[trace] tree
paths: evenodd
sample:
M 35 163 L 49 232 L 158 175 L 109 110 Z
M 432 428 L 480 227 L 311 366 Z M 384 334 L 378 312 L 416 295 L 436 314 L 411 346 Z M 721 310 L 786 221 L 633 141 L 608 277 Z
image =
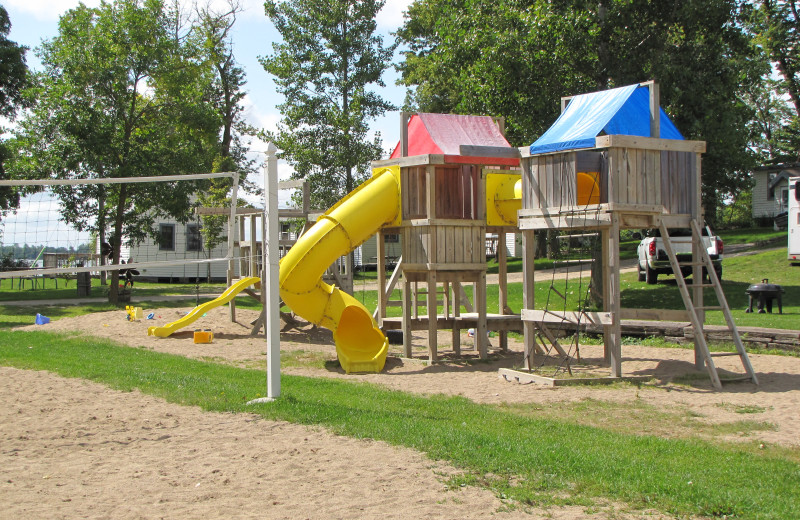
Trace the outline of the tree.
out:
M 0 4 L 0 116 L 12 119 L 16 117 L 18 109 L 24 105 L 24 98 L 22 92 L 26 83 L 27 67 L 25 58 L 26 48 L 8 39 L 11 27 L 11 23 L 6 9 Z M 0 217 L 2 217 L 2 212 L 17 207 L 19 202 L 19 195 L 6 187 L 0 187 Z M 0 141 L 0 179 L 5 180 L 6 176 L 4 166 L 8 153 L 4 142 Z
M 394 107 L 370 88 L 385 86 L 381 77 L 390 64 L 395 45 L 384 47 L 382 37 L 375 35 L 375 16 L 384 4 L 383 0 L 288 0 L 282 2 L 267 0 L 265 4 L 266 12 L 284 40 L 273 44 L 273 54 L 260 59 L 265 70 L 274 76 L 279 91 L 286 99 L 279 107 L 283 117 L 276 132 L 264 132 L 264 139 L 272 141 L 284 152 L 283 156 L 294 168 L 294 177 L 310 179 L 312 186 L 312 204 L 318 207 L 328 207 L 354 188 L 368 174 L 370 162 L 381 156 L 381 136 L 368 139 L 368 122 Z
M 18 134 L 19 153 L 15 165 L 18 174 L 65 178 L 140 177 L 209 171 L 215 151 L 220 119 L 209 101 L 208 74 L 185 34 L 177 32 L 180 25 L 159 0 L 118 0 L 91 8 L 82 5 L 66 13 L 59 22 L 59 35 L 41 46 L 38 53 L 44 68 L 26 95 L 37 102 L 29 116 L 21 122 Z M 58 189 L 58 194 L 65 209 L 64 220 L 78 229 L 104 234 L 106 218 L 112 230 L 108 241 L 113 247 L 113 263 L 121 264 L 120 249 L 124 238 L 131 244 L 156 235 L 155 219 L 168 216 L 184 222 L 189 218 L 190 197 L 197 188 L 188 182 L 170 185 L 140 184 L 117 184 L 81 189 Z M 109 298 L 112 303 L 117 303 L 118 272 L 113 270 Z
M 560 96 L 655 79 L 661 84 L 661 103 L 686 138 L 708 141 L 708 153 L 704 156 L 703 196 L 708 218 L 712 221 L 719 199 L 745 185 L 752 158 L 748 151 L 747 123 L 752 113 L 741 99 L 740 92 L 759 80 L 764 68 L 742 27 L 736 0 L 654 2 L 647 0 L 587 0 L 583 1 L 507 0 L 499 2 L 475 1 L 419 0 L 410 6 L 408 18 L 397 34 L 410 47 L 400 67 L 404 84 L 417 90 L 412 98 L 418 109 L 465 113 L 487 113 L 506 117 L 509 141 L 516 145 L 530 144 L 557 118 Z
M 752 33 L 755 41 L 778 72 L 779 78 L 776 82 L 769 78 L 770 70 L 763 75 L 770 89 L 777 94 L 775 101 L 770 105 L 773 111 L 759 114 L 761 119 L 768 119 L 779 124 L 770 135 L 771 143 L 774 152 L 772 158 L 776 161 L 795 161 L 800 159 L 800 139 L 797 131 L 800 126 L 800 19 L 798 15 L 798 6 L 796 0 L 762 0 L 754 3 L 747 19 L 747 26 Z M 764 107 L 764 98 L 770 94 L 762 93 L 760 106 Z M 786 113 L 785 106 L 791 107 L 791 114 Z M 789 101 L 785 104 L 781 101 L 784 97 Z
M 221 11 L 214 10 L 210 5 L 196 8 L 196 38 L 197 44 L 213 74 L 213 80 L 210 85 L 212 93 L 212 102 L 221 120 L 220 138 L 212 167 L 213 172 L 236 171 L 246 174 L 253 171 L 253 160 L 247 158 L 247 148 L 243 141 L 245 137 L 255 135 L 256 131 L 244 121 L 242 101 L 246 94 L 243 88 L 245 84 L 245 73 L 234 57 L 230 33 L 242 6 L 235 0 L 229 0 L 227 7 Z M 224 178 L 212 181 L 208 189 L 198 194 L 199 203 L 204 206 L 217 207 L 230 207 L 231 179 Z M 223 241 L 228 218 L 220 216 L 204 216 L 202 229 L 206 250 L 210 250 Z M 247 182 L 246 175 L 240 178 L 240 187 L 249 192 L 256 192 L 255 186 Z M 244 199 L 239 199 L 239 205 L 245 204 Z

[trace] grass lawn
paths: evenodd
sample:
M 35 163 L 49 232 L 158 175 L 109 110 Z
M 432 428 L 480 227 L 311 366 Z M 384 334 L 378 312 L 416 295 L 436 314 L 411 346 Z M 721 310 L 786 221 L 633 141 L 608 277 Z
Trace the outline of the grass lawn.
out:
M 0 332 L 0 364 L 54 372 L 64 376 L 89 379 L 123 391 L 138 390 L 179 404 L 199 406 L 205 410 L 256 413 L 265 418 L 322 426 L 339 435 L 375 439 L 420 450 L 435 459 L 444 460 L 464 470 L 464 474 L 451 479 L 450 485 L 477 484 L 524 505 L 574 504 L 590 506 L 598 496 L 625 502 L 636 508 L 651 508 L 676 515 L 695 515 L 749 519 L 783 519 L 800 517 L 800 465 L 770 450 L 762 452 L 739 446 L 724 446 L 692 439 L 667 439 L 575 424 L 571 421 L 540 416 L 529 408 L 481 405 L 459 397 L 423 397 L 366 384 L 320 378 L 282 376 L 282 398 L 271 404 L 248 407 L 245 402 L 264 394 L 264 372 L 200 361 L 107 343 L 41 332 Z
M 43 281 L 39 280 L 35 289 L 30 280 L 26 280 L 24 286 L 20 287 L 18 280 L 6 279 L 0 281 L 0 302 L 44 300 L 42 301 L 78 299 L 76 281 L 72 279 L 68 281 L 61 278 L 56 281 L 48 278 Z M 226 287 L 225 283 L 175 284 L 144 282 L 135 282 L 134 290 L 137 297 L 187 294 L 192 295 L 197 293 L 204 294 L 210 293 L 215 294 L 222 293 Z M 96 278 L 92 281 L 92 286 L 88 297 L 96 298 L 107 297 L 109 285 L 101 286 Z
M 70 377 L 93 380 L 122 391 L 138 390 L 183 405 L 195 405 L 207 410 L 256 413 L 265 418 L 322 426 L 337 434 L 378 440 L 419 450 L 464 470 L 462 475 L 450 478 L 449 485 L 478 484 L 522 505 L 572 504 L 590 506 L 600 497 L 674 515 L 759 519 L 800 518 L 800 455 L 797 450 L 698 440 L 733 431 L 757 431 L 771 426 L 744 418 L 734 423 L 712 426 L 680 410 L 663 411 L 641 403 L 617 404 L 590 399 L 559 406 L 522 404 L 497 406 L 477 404 L 463 398 L 438 396 L 426 397 L 348 381 L 282 375 L 282 398 L 272 404 L 249 407 L 244 403 L 264 394 L 264 370 L 252 370 L 116 345 L 105 341 L 41 332 L 11 331 L 14 326 L 33 323 L 36 307 L 9 306 L 1 303 L 21 299 L 22 293 L 50 300 L 75 294 L 75 286 L 22 291 L 0 284 L 0 365 L 47 371 Z M 738 324 L 800 329 L 800 269 L 787 265 L 785 249 L 725 259 L 723 286 Z M 622 300 L 625 307 L 683 308 L 673 277 L 665 277 L 655 286 L 636 281 L 636 273 L 622 276 Z M 745 314 L 747 286 L 766 276 L 784 287 L 784 315 Z M 545 281 L 536 286 L 537 307 L 543 308 L 550 297 L 549 309 L 576 308 L 586 291 L 586 281 L 554 281 L 558 296 Z M 136 295 L 188 294 L 189 301 L 155 303 L 160 307 L 192 305 L 195 285 L 136 284 Z M 115 309 L 106 304 L 46 307 L 46 314 L 53 319 Z M 521 308 L 522 286 L 516 283 L 508 286 L 511 308 Z M 356 291 L 356 295 L 369 309 L 376 306 L 376 291 Z M 489 312 L 497 312 L 497 286 L 488 286 Z M 201 285 L 200 293 L 222 293 L 223 285 Z M 249 298 L 237 300 L 239 307 L 257 308 L 259 304 Z M 722 323 L 721 312 L 708 312 L 709 323 Z M 666 425 L 681 438 L 667 438 L 658 425 Z M 752 234 L 738 238 L 751 243 Z M 399 315 L 399 308 L 390 308 L 390 314 Z M 631 431 L 646 432 L 650 435 L 632 435 Z

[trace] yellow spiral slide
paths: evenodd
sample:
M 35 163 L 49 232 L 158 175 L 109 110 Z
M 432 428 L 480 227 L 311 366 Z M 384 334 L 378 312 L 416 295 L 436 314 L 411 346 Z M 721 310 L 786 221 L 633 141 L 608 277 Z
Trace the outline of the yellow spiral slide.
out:
M 348 294 L 324 282 L 322 277 L 327 268 L 339 257 L 353 250 L 384 226 L 394 223 L 400 217 L 400 171 L 398 166 L 375 169 L 372 177 L 328 210 L 307 233 L 303 235 L 280 262 L 279 286 L 281 298 L 295 313 L 312 323 L 332 330 L 340 363 L 345 372 L 379 372 L 383 369 L 388 349 L 388 342 L 369 312 L 360 302 Z

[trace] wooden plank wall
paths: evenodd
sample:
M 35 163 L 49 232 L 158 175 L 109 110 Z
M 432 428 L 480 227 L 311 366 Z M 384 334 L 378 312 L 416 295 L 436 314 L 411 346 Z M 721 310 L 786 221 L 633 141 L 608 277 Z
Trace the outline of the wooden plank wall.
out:
M 602 152 L 572 152 L 531 157 L 523 160 L 523 174 L 524 180 L 523 209 L 536 209 L 574 205 L 576 200 L 575 171 L 600 171 L 601 202 L 649 206 L 663 204 L 668 214 L 697 214 L 697 185 L 698 163 L 695 152 L 680 152 L 614 147 Z
M 403 264 L 485 264 L 485 226 L 479 221 L 474 221 L 467 225 L 452 225 L 440 224 L 432 226 L 407 226 L 402 228 Z M 435 240 L 431 240 L 431 235 L 435 233 Z
M 696 153 L 687 152 L 661 151 L 659 161 L 662 173 L 661 180 L 662 203 L 669 214 L 697 214 L 696 207 L 697 166 Z
M 477 219 L 477 192 L 479 169 L 474 165 L 458 165 L 454 166 L 437 166 L 435 171 L 436 183 L 436 218 L 471 219 Z
M 538 209 L 548 207 L 573 206 L 576 202 L 576 155 L 573 151 L 568 153 L 537 156 L 524 160 L 523 171 L 525 189 L 523 193 L 523 209 Z
M 609 202 L 625 204 L 653 205 L 660 204 L 662 193 L 660 151 L 630 148 L 610 148 L 608 152 Z
M 403 220 L 427 218 L 426 197 L 427 184 L 426 177 L 426 166 L 417 166 L 415 167 L 405 167 L 401 169 L 402 199 L 402 216 Z

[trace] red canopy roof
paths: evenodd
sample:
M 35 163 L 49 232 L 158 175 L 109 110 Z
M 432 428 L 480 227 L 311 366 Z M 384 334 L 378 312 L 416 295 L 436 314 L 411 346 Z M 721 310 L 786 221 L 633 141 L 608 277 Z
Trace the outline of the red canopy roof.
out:
M 444 114 L 421 113 L 413 115 L 408 122 L 408 156 L 431 154 L 440 154 L 456 156 L 460 155 L 459 146 L 464 145 L 511 147 L 492 118 L 488 116 L 476 116 Z M 400 158 L 400 152 L 399 141 L 390 158 Z

